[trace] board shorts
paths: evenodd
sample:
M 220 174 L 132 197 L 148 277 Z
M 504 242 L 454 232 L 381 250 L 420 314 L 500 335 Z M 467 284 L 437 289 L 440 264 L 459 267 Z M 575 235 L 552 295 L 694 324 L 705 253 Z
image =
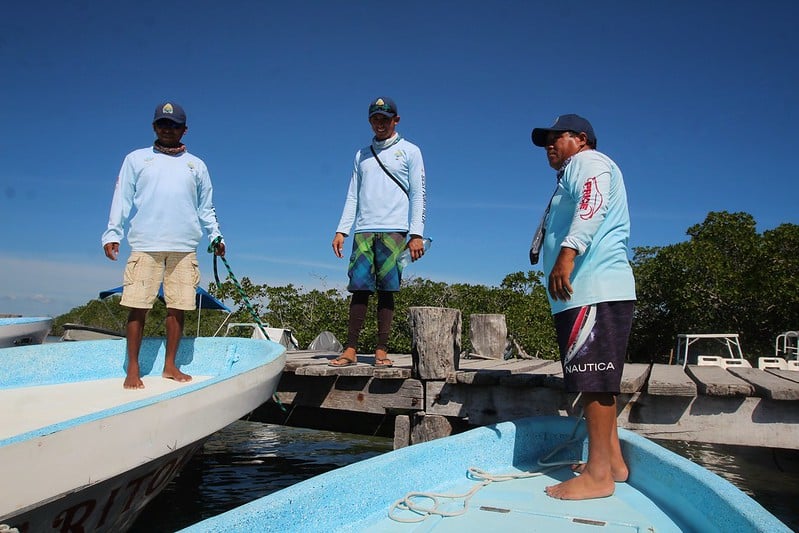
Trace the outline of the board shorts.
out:
M 124 273 L 123 291 L 120 304 L 130 308 L 151 309 L 163 282 L 164 302 L 167 308 L 189 311 L 196 309 L 196 291 L 200 281 L 199 265 L 195 252 L 131 252 Z
M 583 392 L 619 394 L 623 368 L 633 317 L 634 301 L 614 301 L 595 304 L 566 310 L 554 315 L 554 319 L 563 370 L 564 386 L 568 392 Z
M 399 257 L 405 247 L 406 233 L 394 232 L 387 233 L 379 232 L 366 232 L 354 234 L 353 247 L 348 270 L 349 282 L 347 289 L 351 292 L 362 291 L 373 292 L 377 291 L 396 292 L 400 290 L 402 269 L 398 263 Z

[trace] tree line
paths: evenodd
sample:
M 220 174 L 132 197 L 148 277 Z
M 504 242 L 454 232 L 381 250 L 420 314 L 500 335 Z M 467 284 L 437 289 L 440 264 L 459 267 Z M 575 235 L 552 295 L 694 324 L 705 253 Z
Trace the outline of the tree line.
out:
M 702 223 L 687 228 L 688 240 L 667 246 L 634 248 L 632 260 L 638 297 L 627 360 L 639 362 L 666 362 L 679 333 L 739 333 L 746 356 L 754 362 L 758 356 L 773 355 L 776 334 L 799 329 L 799 225 L 787 223 L 758 234 L 754 218 L 746 213 L 710 212 Z M 540 271 L 509 273 L 498 286 L 444 283 L 413 276 L 403 280 L 402 290 L 395 297 L 395 320 L 388 346 L 393 353 L 409 353 L 412 345 L 407 309 L 412 306 L 437 306 L 461 309 L 463 320 L 463 348 L 469 350 L 469 318 L 470 314 L 505 313 L 509 334 L 527 355 L 557 360 L 558 354 L 553 324 Z M 283 286 L 258 285 L 245 276 L 239 285 L 264 325 L 291 329 L 303 348 L 321 331 L 332 331 L 340 341 L 346 340 L 349 294 L 335 289 L 304 289 L 291 284 Z M 73 322 L 123 330 L 126 313 L 115 297 L 105 301 L 93 300 L 55 319 L 54 334 L 58 334 L 62 323 Z M 236 310 L 226 322 L 254 322 L 236 284 L 229 277 L 219 284 L 211 283 L 209 292 Z M 369 314 L 360 338 L 359 352 L 373 353 L 376 340 L 375 299 L 370 299 Z M 225 319 L 225 312 L 202 310 L 199 335 L 213 336 Z M 157 303 L 146 322 L 145 335 L 164 336 L 165 307 Z M 186 335 L 194 335 L 197 330 L 197 311 L 186 313 Z

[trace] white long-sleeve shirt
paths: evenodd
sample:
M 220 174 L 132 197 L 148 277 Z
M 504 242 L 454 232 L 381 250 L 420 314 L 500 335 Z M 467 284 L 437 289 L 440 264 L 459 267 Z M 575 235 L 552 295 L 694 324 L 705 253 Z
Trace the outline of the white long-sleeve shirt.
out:
M 187 252 L 196 251 L 204 230 L 211 241 L 221 236 L 212 200 L 212 185 L 206 165 L 201 159 L 187 152 L 175 156 L 162 153 L 151 147 L 133 151 L 125 157 L 116 183 L 106 231 L 102 234 L 102 244 L 121 241 L 124 235 L 124 225 L 131 219 L 127 239 L 133 251 L 155 252 L 160 251 Z
M 382 149 L 377 143 L 373 145 L 378 156 L 387 169 L 399 180 L 408 192 L 407 196 L 393 180 L 387 176 L 374 157 L 368 145 L 356 153 L 353 170 L 344 208 L 336 231 L 344 234 L 370 232 L 406 232 L 423 237 L 426 212 L 425 170 L 421 152 L 417 146 L 400 137 L 398 141 Z

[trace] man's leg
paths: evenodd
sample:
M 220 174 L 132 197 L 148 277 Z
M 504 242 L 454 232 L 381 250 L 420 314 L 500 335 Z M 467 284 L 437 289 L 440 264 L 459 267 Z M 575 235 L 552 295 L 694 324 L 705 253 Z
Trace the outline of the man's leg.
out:
M 348 336 L 344 352 L 337 358 L 329 363 L 332 366 L 347 366 L 353 363 L 357 362 L 357 346 L 360 333 L 364 324 L 370 293 L 367 291 L 356 291 L 352 293 L 349 310 L 348 329 Z
M 628 469 L 622 458 L 617 433 L 615 395 L 608 393 L 583 393 L 582 399 L 588 432 L 588 460 L 579 476 L 556 485 L 546 488 L 547 495 L 555 498 L 576 500 L 606 497 L 612 495 L 615 489 L 614 472 L 617 476 Z
M 131 308 L 128 315 L 128 319 L 126 327 L 127 359 L 127 371 L 125 380 L 123 385 L 125 389 L 139 389 L 144 388 L 144 384 L 140 377 L 139 354 L 142 341 L 147 309 Z
M 378 291 L 377 319 L 378 323 L 378 335 L 377 344 L 375 352 L 375 366 L 392 366 L 392 361 L 388 359 L 387 350 L 388 340 L 390 333 L 393 320 L 394 308 L 394 293 L 386 291 Z
M 179 382 L 184 382 L 191 381 L 192 377 L 180 371 L 176 365 L 176 355 L 183 332 L 185 314 L 183 310 L 167 308 L 167 316 L 165 322 L 167 337 L 164 368 L 162 374 L 163 378 L 173 379 Z

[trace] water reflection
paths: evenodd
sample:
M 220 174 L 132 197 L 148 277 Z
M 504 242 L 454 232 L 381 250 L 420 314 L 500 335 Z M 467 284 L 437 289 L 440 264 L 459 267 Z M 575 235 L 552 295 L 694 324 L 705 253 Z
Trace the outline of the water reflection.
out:
M 202 450 L 145 510 L 132 529 L 132 533 L 171 532 L 238 506 L 311 477 L 392 450 L 391 439 L 301 429 L 239 421 L 211 437 Z M 799 510 L 795 504 L 799 499 L 799 450 L 787 450 L 693 443 L 681 441 L 657 441 L 661 445 L 705 467 L 736 485 L 793 529 L 799 531 Z

